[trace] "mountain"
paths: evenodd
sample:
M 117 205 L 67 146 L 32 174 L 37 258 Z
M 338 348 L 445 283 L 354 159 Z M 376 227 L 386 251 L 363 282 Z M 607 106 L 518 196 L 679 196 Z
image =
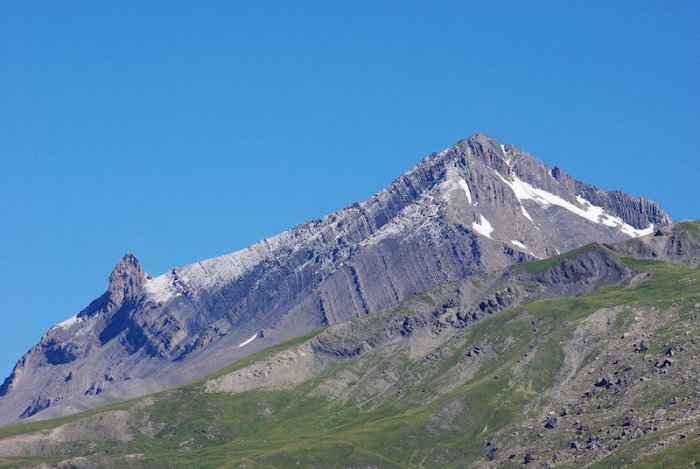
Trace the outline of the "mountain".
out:
M 614 242 L 649 233 L 672 222 L 655 202 L 579 182 L 557 168 L 550 168 L 514 145 L 503 145 L 486 135 L 476 135 L 428 157 L 369 199 L 259 242 L 234 253 L 174 269 L 154 278 L 145 273 L 137 258 L 127 253 L 111 273 L 107 291 L 74 317 L 50 329 L 19 361 L 0 389 L 0 425 L 20 419 L 59 416 L 112 401 L 156 391 L 206 375 L 252 353 L 323 326 L 365 316 L 395 304 L 419 292 L 468 276 L 500 269 L 514 263 L 552 256 L 594 241 Z
M 663 229 L 632 242 L 609 245 L 592 244 L 549 259 L 519 264 L 494 272 L 464 278 L 420 294 L 376 314 L 321 328 L 307 335 L 247 357 L 210 376 L 178 388 L 61 419 L 13 425 L 0 429 L 0 467 L 54 466 L 90 468 L 130 465 L 142 467 L 336 468 L 477 467 L 692 467 L 700 458 L 700 363 L 696 360 L 700 350 L 700 222 L 686 222 Z M 647 260 L 630 247 L 652 244 L 670 246 L 682 238 L 685 254 L 666 261 Z

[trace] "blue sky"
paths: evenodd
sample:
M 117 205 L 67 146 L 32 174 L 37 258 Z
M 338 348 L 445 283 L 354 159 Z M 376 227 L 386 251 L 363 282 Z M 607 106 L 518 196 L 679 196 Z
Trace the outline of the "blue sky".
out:
M 425 156 L 480 131 L 524 148 L 550 165 L 558 164 L 577 179 L 655 199 L 676 219 L 700 218 L 698 181 L 700 153 L 700 1 L 381 2 L 377 1 L 269 2 L 114 1 L 28 2 L 0 0 L 0 207 L 2 259 L 0 266 L 0 374 L 6 377 L 14 363 L 52 325 L 76 313 L 106 289 L 107 274 L 125 251 L 135 252 L 148 272 L 159 274 L 171 267 L 230 252 L 371 195 Z

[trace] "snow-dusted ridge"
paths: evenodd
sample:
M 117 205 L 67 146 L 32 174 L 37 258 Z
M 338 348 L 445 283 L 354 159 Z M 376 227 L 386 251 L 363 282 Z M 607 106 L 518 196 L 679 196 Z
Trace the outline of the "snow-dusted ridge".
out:
M 160 276 L 153 278 L 147 280 L 144 287 L 150 299 L 156 302 L 165 302 L 179 294 L 172 283 L 173 279 L 171 273 L 168 272 Z
M 76 324 L 78 324 L 84 321 L 84 318 L 80 318 L 76 315 L 74 315 L 66 320 L 52 327 L 57 328 L 66 329 Z

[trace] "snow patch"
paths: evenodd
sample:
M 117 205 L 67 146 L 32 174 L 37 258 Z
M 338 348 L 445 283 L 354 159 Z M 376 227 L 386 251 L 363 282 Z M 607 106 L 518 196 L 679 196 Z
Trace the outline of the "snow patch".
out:
M 473 204 L 473 198 L 469 187 L 466 181 L 461 176 L 456 168 L 450 167 L 447 171 L 444 181 L 439 186 L 439 190 L 444 200 L 449 201 L 454 191 L 464 192 L 465 195 L 469 204 Z
M 626 225 L 632 230 L 628 233 L 626 232 L 624 227 L 623 229 L 623 233 L 624 232 L 632 237 L 636 237 L 645 236 L 654 233 L 655 229 L 655 228 L 654 224 L 650 224 L 647 228 L 643 229 L 637 229 L 629 225 Z
M 534 220 L 522 204 L 522 200 L 532 199 L 530 195 L 532 191 L 528 191 L 526 188 L 521 185 L 526 185 L 534 190 L 535 188 L 528 185 L 514 176 L 516 183 L 513 183 L 507 180 L 496 171 L 494 171 L 499 178 L 512 189 L 516 196 L 519 202 L 522 215 L 535 225 Z M 517 182 L 523 183 L 518 185 Z
M 492 226 L 488 220 L 482 215 L 480 215 L 480 223 L 473 222 L 473 229 L 482 235 L 491 238 L 491 234 L 494 230 Z
M 577 202 L 584 206 L 582 208 L 556 195 L 544 190 L 535 187 L 523 181 L 513 174 L 513 180 L 509 181 L 494 170 L 497 176 L 506 184 L 511 188 L 519 201 L 528 200 L 532 200 L 543 207 L 556 206 L 562 207 L 569 211 L 594 223 L 617 228 L 623 233 L 631 237 L 636 237 L 653 232 L 654 225 L 642 230 L 633 227 L 625 222 L 621 218 L 606 213 L 605 209 L 594 205 L 579 195 L 576 196 Z
M 464 191 L 469 204 L 472 204 L 472 198 L 469 187 L 464 179 L 459 179 L 458 184 Z
M 517 247 L 524 249 L 527 249 L 526 245 L 516 240 L 511 240 L 511 243 Z
M 250 343 L 258 337 L 258 333 L 257 333 L 251 337 L 238 345 L 239 349 L 240 348 Z

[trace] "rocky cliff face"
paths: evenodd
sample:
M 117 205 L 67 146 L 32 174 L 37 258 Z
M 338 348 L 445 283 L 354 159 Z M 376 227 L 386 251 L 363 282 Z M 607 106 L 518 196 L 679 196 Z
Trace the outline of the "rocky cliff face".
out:
M 53 327 L 20 361 L 0 389 L 0 424 L 35 415 L 51 417 L 114 399 L 145 393 L 198 377 L 271 344 L 322 326 L 373 313 L 426 289 L 481 272 L 492 271 L 517 262 L 554 255 L 593 241 L 618 241 L 651 232 L 670 223 L 669 217 L 653 202 L 617 192 L 609 192 L 575 180 L 557 168 L 551 169 L 515 146 L 501 144 L 486 135 L 476 135 L 428 157 L 374 196 L 320 219 L 303 224 L 237 252 L 174 269 L 154 279 L 146 275 L 134 255 L 127 254 L 112 271 L 107 292 L 72 319 Z

